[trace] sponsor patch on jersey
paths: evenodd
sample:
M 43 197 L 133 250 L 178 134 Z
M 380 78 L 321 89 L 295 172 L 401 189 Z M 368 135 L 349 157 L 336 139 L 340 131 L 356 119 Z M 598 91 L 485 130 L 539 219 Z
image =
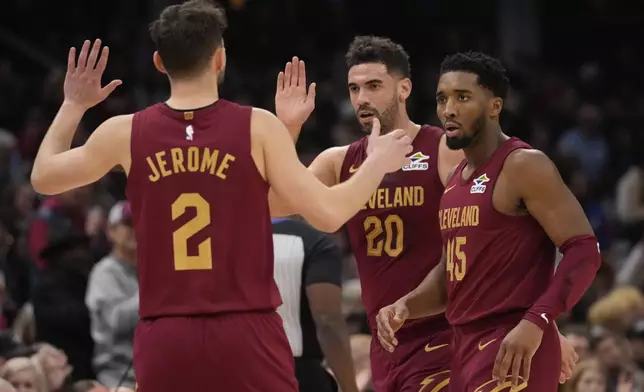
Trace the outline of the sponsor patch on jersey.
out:
M 404 171 L 411 171 L 428 170 L 428 163 L 423 161 L 425 161 L 431 157 L 427 155 L 425 155 L 420 151 L 415 153 L 408 157 L 411 161 L 410 164 L 403 166 L 402 169 Z
M 474 184 L 474 185 L 471 186 L 470 191 L 471 194 L 482 194 L 486 191 L 486 187 L 485 183 L 489 182 L 490 180 L 485 173 L 473 180 Z

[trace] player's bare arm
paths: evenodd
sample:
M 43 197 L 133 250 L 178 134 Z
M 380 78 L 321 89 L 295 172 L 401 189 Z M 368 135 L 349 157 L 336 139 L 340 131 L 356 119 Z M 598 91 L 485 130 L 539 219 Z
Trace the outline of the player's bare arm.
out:
M 502 173 L 509 190 L 516 198 L 516 202 L 523 202 L 527 210 L 539 223 L 552 241 L 560 250 L 564 256 L 548 289 L 529 310 L 517 327 L 508 334 L 502 344 L 496 361 L 493 375 L 503 381 L 506 375 L 511 371 L 513 387 L 517 385 L 520 373 L 526 382 L 529 376 L 531 359 L 541 343 L 544 329 L 562 313 L 571 309 L 577 302 L 592 282 L 601 262 L 597 240 L 581 206 L 562 180 L 553 162 L 543 153 L 537 150 L 517 150 L 508 157 Z
M 303 125 L 315 108 L 316 83 L 311 83 L 307 91 L 306 82 L 307 84 L 305 63 L 297 57 L 293 57 L 291 61 L 287 63 L 284 70 L 278 74 L 275 101 L 277 117 L 284 123 L 294 141 L 297 141 Z
M 342 288 L 330 283 L 317 283 L 307 286 L 306 291 L 309 302 L 310 309 L 316 325 L 318 339 L 326 360 L 337 380 L 341 391 L 352 392 L 357 392 L 356 376 L 351 351 L 348 329 L 342 309 Z
M 463 150 L 454 150 L 447 147 L 445 134 L 440 139 L 438 154 L 438 172 L 443 186 L 447 185 L 455 169 L 465 157 Z
M 320 182 L 329 187 L 337 185 L 339 182 L 341 166 L 349 146 L 341 146 L 337 147 L 332 147 L 319 154 L 307 168 Z M 271 188 L 269 192 L 269 203 L 271 216 L 276 217 L 281 217 L 293 215 L 296 213 L 294 208 L 287 203 L 285 199 L 282 198 Z
M 377 323 L 378 337 L 384 348 L 393 353 L 398 343 L 394 333 L 401 328 L 406 320 L 426 317 L 439 314 L 445 311 L 447 300 L 446 275 L 446 263 L 444 254 L 439 264 L 434 267 L 419 285 L 419 286 L 393 304 L 381 309 L 377 316 Z
M 374 132 L 370 136 L 369 142 L 374 146 L 374 153 L 367 158 L 361 169 L 348 181 L 331 188 L 324 185 L 303 166 L 297 156 L 295 148 L 283 123 L 271 113 L 260 109 L 254 109 L 251 122 L 253 139 L 253 157 L 261 174 L 263 174 L 278 196 L 283 199 L 314 226 L 322 231 L 333 232 L 359 211 L 376 189 L 386 173 L 398 170 L 408 161 L 405 156 L 411 152 L 411 141 L 401 129 L 386 135 L 380 136 L 379 122 L 374 122 Z
M 41 194 L 56 194 L 97 181 L 115 166 L 121 165 L 127 172 L 129 168 L 129 144 L 132 116 L 118 116 L 107 120 L 95 130 L 84 145 L 70 150 L 75 132 L 85 112 L 105 99 L 122 81 L 116 80 L 101 88 L 101 78 L 107 64 L 109 50 L 106 46 L 101 49 L 101 40 L 96 40 L 90 50 L 90 41 L 85 41 L 77 60 L 75 47 L 69 50 L 67 70 L 64 85 L 64 100 L 41 145 L 34 163 L 31 178 L 34 189 Z

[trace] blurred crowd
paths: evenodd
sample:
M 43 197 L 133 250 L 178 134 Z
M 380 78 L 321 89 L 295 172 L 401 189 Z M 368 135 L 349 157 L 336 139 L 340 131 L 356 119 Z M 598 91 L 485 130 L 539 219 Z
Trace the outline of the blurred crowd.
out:
M 316 110 L 306 125 L 297 147 L 304 164 L 324 148 L 357 140 L 361 135 L 348 100 L 343 52 L 353 35 L 366 33 L 386 35 L 399 42 L 410 52 L 414 87 L 409 105 L 411 117 L 417 123 L 436 123 L 433 98 L 438 66 L 444 54 L 471 48 L 503 57 L 513 85 L 502 117 L 504 132 L 520 137 L 552 156 L 569 187 L 581 203 L 599 239 L 604 262 L 591 289 L 571 313 L 559 320 L 560 328 L 583 357 L 572 379 L 561 389 L 570 392 L 644 391 L 644 157 L 642 153 L 644 105 L 643 49 L 637 37 L 644 15 L 628 8 L 628 2 L 596 0 L 539 3 L 537 22 L 538 51 L 511 55 L 501 49 L 506 43 L 501 1 L 455 5 L 447 1 L 409 1 L 399 7 L 380 1 L 318 0 L 299 2 L 292 0 L 231 0 L 228 5 L 230 28 L 226 36 L 228 64 L 222 97 L 272 110 L 276 74 L 294 54 L 306 60 L 309 79 L 318 83 Z M 91 130 L 109 116 L 134 111 L 164 99 L 168 91 L 164 78 L 153 69 L 146 23 L 169 1 L 111 1 L 109 7 L 99 9 L 90 2 L 70 0 L 58 19 L 50 18 L 60 5 L 50 2 L 9 0 L 2 5 L 10 19 L 2 22 L 0 37 L 0 365 L 0 392 L 15 390 L 21 392 L 102 391 L 119 386 L 134 388 L 134 376 L 131 367 L 133 330 L 137 320 L 136 243 L 129 224 L 127 206 L 117 202 L 124 199 L 125 176 L 116 170 L 97 184 L 49 198 L 36 195 L 28 182 L 31 163 L 62 98 L 63 65 L 68 47 L 99 35 L 112 50 L 106 78 L 118 77 L 125 82 L 107 101 L 88 112 L 74 141 L 81 144 Z M 359 302 L 360 290 L 351 253 L 346 251 L 346 312 L 354 332 L 353 349 L 359 376 L 368 379 L 368 331 Z M 343 232 L 335 237 L 347 249 Z

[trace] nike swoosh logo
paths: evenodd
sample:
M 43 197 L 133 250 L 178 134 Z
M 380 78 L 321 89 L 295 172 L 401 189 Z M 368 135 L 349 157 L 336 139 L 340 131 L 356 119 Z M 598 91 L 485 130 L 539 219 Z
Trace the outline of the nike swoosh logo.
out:
M 481 351 L 483 350 L 492 343 L 496 341 L 498 339 L 494 339 L 484 344 L 479 343 L 478 347 L 479 351 Z
M 445 189 L 444 194 L 448 193 L 451 189 L 452 189 L 457 185 L 453 185 Z
M 448 344 L 444 344 L 435 346 L 431 346 L 428 344 L 424 347 L 425 352 L 431 352 L 447 346 L 448 346 Z
M 359 167 L 357 168 L 352 165 L 349 169 L 349 173 L 355 173 L 359 168 Z
M 547 313 L 542 313 L 540 316 L 548 325 L 549 321 L 549 320 L 546 314 Z

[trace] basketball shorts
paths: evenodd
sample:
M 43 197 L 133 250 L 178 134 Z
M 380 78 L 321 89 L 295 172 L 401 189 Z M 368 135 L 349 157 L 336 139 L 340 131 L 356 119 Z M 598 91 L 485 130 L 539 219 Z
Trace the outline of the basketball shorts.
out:
M 227 314 L 213 317 L 169 317 L 140 321 L 136 329 L 134 345 L 134 362 L 139 392 L 172 392 L 183 391 L 200 392 L 223 391 L 250 392 L 298 392 L 298 387 L 295 377 L 293 356 L 284 331 L 281 317 L 276 312 Z
M 498 382 L 492 379 L 494 363 L 502 342 L 506 335 L 519 323 L 524 314 L 514 314 L 500 317 L 496 316 L 464 325 L 454 326 L 454 351 L 450 391 L 455 392 L 510 392 L 511 377 L 507 377 L 501 389 L 497 388 Z M 541 345 L 532 360 L 529 381 L 521 383 L 513 392 L 556 392 L 558 388 L 558 382 L 561 369 L 561 352 L 558 334 L 554 326 L 550 325 L 544 332 Z
M 400 330 L 396 334 L 399 343 L 394 352 L 390 353 L 383 348 L 374 332 L 371 344 L 371 363 L 373 384 L 376 392 L 448 392 L 450 377 L 451 345 L 452 333 L 448 326 L 443 329 L 428 335 L 427 324 L 420 323 Z

